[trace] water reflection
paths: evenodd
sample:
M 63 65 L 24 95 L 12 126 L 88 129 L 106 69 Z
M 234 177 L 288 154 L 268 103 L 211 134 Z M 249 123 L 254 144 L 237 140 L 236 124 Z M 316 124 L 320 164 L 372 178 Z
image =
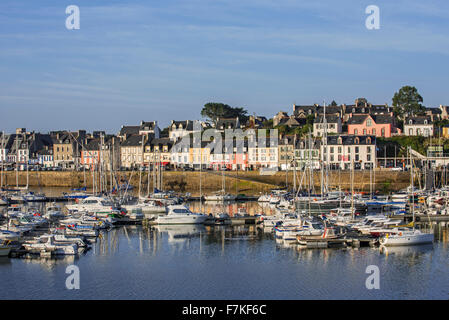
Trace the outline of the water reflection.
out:
M 394 255 L 397 256 L 406 256 L 412 258 L 418 258 L 420 255 L 431 252 L 434 248 L 434 244 L 424 244 L 422 245 L 407 246 L 387 247 L 381 246 L 378 251 L 386 256 Z
M 251 215 L 261 214 L 268 215 L 272 215 L 276 213 L 276 206 L 272 204 L 264 203 L 260 203 L 256 201 L 238 202 L 205 202 L 193 201 L 188 203 L 189 208 L 194 212 L 200 212 L 206 214 L 216 214 L 226 212 L 232 217 L 233 216 L 240 211 L 246 212 Z

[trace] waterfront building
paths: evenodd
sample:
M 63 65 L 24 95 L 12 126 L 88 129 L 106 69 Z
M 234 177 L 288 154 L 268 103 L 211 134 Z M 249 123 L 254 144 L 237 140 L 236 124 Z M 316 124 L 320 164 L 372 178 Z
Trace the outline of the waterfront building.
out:
M 91 170 L 97 168 L 101 163 L 104 170 L 118 169 L 120 165 L 120 146 L 119 139 L 112 135 L 107 135 L 103 132 L 94 132 L 91 139 L 86 139 L 87 143 L 83 146 L 81 155 L 81 159 L 80 164 L 86 168 Z
M 280 137 L 278 145 L 278 167 L 282 170 L 289 170 L 293 165 L 295 145 L 296 136 L 294 135 L 286 135 Z
M 376 165 L 376 137 L 369 135 L 365 136 L 343 135 L 331 135 L 333 136 L 328 136 L 326 144 L 322 143 L 320 147 L 321 161 L 328 164 L 331 169 L 351 169 L 354 164 L 354 169 L 368 169 Z
M 315 139 L 301 139 L 296 141 L 294 153 L 295 159 L 295 164 L 298 169 L 303 170 L 310 167 L 317 170 L 320 169 L 320 158 L 321 140 Z
M 434 132 L 433 123 L 430 118 L 431 117 L 425 116 L 417 116 L 413 117 L 409 117 L 405 118 L 404 123 L 404 134 L 407 136 L 420 136 L 429 137 L 433 136 Z
M 76 132 L 60 131 L 50 133 L 52 138 L 53 148 L 53 153 L 54 165 L 67 169 L 72 168 L 72 169 L 77 168 L 80 163 L 81 153 L 83 143 L 86 138 L 86 131 L 80 130 Z
M 150 141 L 146 141 L 144 148 L 144 165 L 149 168 L 152 168 L 152 165 L 156 164 L 157 165 L 168 166 L 172 164 L 171 161 L 173 141 L 170 138 L 167 137 L 163 138 L 155 138 Z
M 211 159 L 212 156 L 210 146 L 211 142 L 202 141 L 201 143 L 194 143 L 189 150 L 189 165 L 195 169 L 206 169 L 213 166 Z
M 367 114 L 365 115 L 353 115 L 349 118 L 347 122 L 348 134 L 357 135 L 373 135 L 379 137 L 389 138 L 395 133 L 400 133 L 400 129 L 395 128 L 395 120 L 393 116 L 389 115 L 381 115 Z
M 120 159 L 121 167 L 129 169 L 138 167 L 143 165 L 143 161 L 144 147 L 148 140 L 155 138 L 153 135 L 133 135 L 128 137 L 120 143 Z
M 45 148 L 37 152 L 38 162 L 38 163 L 41 167 L 48 168 L 54 167 L 53 150 L 52 146 L 51 148 Z
M 327 126 L 327 134 L 338 134 L 342 133 L 342 126 L 341 117 L 334 114 L 329 114 L 329 116 L 326 112 L 326 117 L 325 115 Z M 324 134 L 324 128 L 325 130 L 324 121 L 324 115 L 320 115 L 315 118 L 313 126 L 313 135 L 316 137 L 322 137 Z
M 277 139 L 267 138 L 261 141 L 250 142 L 248 146 L 248 166 L 253 170 L 261 168 L 278 168 L 278 154 L 279 152 Z

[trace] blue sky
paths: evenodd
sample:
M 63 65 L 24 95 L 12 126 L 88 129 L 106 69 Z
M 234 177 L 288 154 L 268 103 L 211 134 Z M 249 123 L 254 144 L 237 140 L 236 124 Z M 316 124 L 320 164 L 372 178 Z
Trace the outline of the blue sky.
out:
M 97 129 L 115 133 L 123 125 L 132 125 L 144 120 L 158 120 L 163 128 L 170 120 L 199 119 L 202 106 L 211 100 L 245 108 L 252 113 L 271 117 L 280 110 L 291 112 L 293 103 L 309 104 L 335 100 L 339 103 L 352 103 L 356 97 L 364 97 L 376 104 L 390 103 L 394 92 L 404 85 L 415 85 L 423 97 L 425 106 L 434 107 L 448 103 L 449 51 L 449 3 L 445 1 L 321 1 L 271 0 L 195 0 L 180 1 L 106 0 L 36 1 L 2 0 L 0 6 L 0 129 L 10 132 L 20 127 L 43 132 L 60 129 Z M 380 8 L 380 30 L 368 30 L 365 26 L 365 7 L 373 4 Z M 67 30 L 65 8 L 73 4 L 80 7 L 80 30 Z

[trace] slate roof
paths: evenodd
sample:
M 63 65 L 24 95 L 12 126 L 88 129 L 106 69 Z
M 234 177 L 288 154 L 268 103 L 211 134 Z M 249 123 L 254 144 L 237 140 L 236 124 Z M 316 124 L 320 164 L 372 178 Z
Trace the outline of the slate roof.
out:
M 407 125 L 423 125 L 425 124 L 425 120 L 427 120 L 427 124 L 432 124 L 430 117 L 424 116 L 417 116 L 415 117 L 407 117 L 404 122 L 404 126 Z M 411 121 L 412 123 L 409 122 Z
M 362 124 L 368 117 L 372 118 L 375 124 L 393 124 L 394 122 L 394 117 L 387 115 L 355 115 L 348 119 L 347 124 Z
M 364 136 L 344 135 L 332 135 L 327 137 L 327 144 L 330 145 L 372 145 L 376 143 L 376 137 L 374 136 L 368 135 Z M 337 142 L 339 142 L 339 138 L 341 138 L 341 144 Z M 356 139 L 358 139 L 359 143 L 355 143 Z
M 340 117 L 332 114 L 326 114 L 326 122 L 329 123 L 337 123 L 342 120 L 341 119 Z M 323 123 L 323 121 L 324 115 L 319 115 L 314 119 L 314 123 Z
M 120 132 L 119 131 L 119 136 L 132 135 L 138 135 L 140 130 L 140 126 L 122 126 Z

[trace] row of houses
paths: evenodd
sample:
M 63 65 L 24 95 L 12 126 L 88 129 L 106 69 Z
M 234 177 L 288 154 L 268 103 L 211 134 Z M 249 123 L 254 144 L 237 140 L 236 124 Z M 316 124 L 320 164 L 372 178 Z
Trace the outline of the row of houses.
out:
M 296 136 L 264 136 L 260 138 L 256 135 L 241 139 L 227 138 L 224 131 L 231 128 L 232 124 L 216 127 L 212 131 L 217 139 L 205 139 L 205 129 L 209 127 L 202 123 L 190 123 L 190 121 L 172 121 L 173 127 L 166 136 L 162 136 L 156 122 L 143 122 L 139 126 L 130 127 L 123 126 L 116 136 L 99 132 L 87 133 L 82 130 L 74 132 L 58 131 L 43 134 L 28 132 L 24 129 L 18 129 L 15 134 L 0 136 L 0 159 L 3 164 L 34 165 L 38 164 L 44 167 L 58 167 L 70 169 L 97 168 L 101 163 L 105 170 L 128 168 L 149 167 L 156 164 L 161 166 L 201 168 L 205 169 L 254 170 L 261 168 L 269 168 L 285 170 L 293 167 L 304 168 L 307 162 L 317 169 L 323 161 L 334 167 L 347 168 L 354 164 L 361 168 L 376 166 L 376 136 L 359 136 L 348 135 L 328 136 L 327 143 L 317 140 L 310 146 L 307 141 Z
M 403 129 L 399 128 L 397 119 L 393 114 L 393 108 L 387 105 L 373 105 L 369 103 L 364 99 L 360 100 L 358 98 L 353 105 L 328 106 L 312 105 L 293 105 L 293 113 L 289 116 L 286 112 L 280 111 L 273 117 L 273 126 L 285 125 L 289 127 L 299 127 L 304 125 L 308 119 L 312 119 L 313 123 L 313 135 L 317 137 L 323 136 L 325 131 L 329 134 L 346 134 L 362 136 L 371 135 L 378 137 L 390 138 L 395 135 L 418 136 L 422 136 L 429 137 L 434 135 L 434 122 L 440 120 L 449 119 L 448 107 L 442 105 L 438 108 L 426 108 L 424 115 L 416 116 L 406 114 L 401 120 Z
M 312 105 L 293 105 L 293 112 L 291 116 L 284 112 L 280 112 L 273 117 L 272 125 L 263 117 L 253 115 L 243 124 L 239 118 L 220 118 L 214 123 L 189 120 L 178 121 L 172 120 L 169 126 L 162 131 L 159 127 L 157 121 L 141 121 L 139 125 L 122 126 L 117 134 L 107 134 L 101 130 L 88 133 L 84 130 L 72 131 L 53 131 L 46 134 L 27 132 L 25 128 L 18 128 L 14 134 L 0 134 L 0 161 L 4 164 L 16 164 L 22 168 L 27 164 L 71 169 L 96 168 L 101 164 L 106 170 L 125 168 L 147 167 L 157 164 L 162 166 L 241 170 L 248 170 L 262 168 L 277 168 L 284 170 L 293 167 L 304 167 L 306 162 L 313 163 L 313 167 L 319 168 L 321 163 L 325 162 L 336 168 L 346 168 L 354 166 L 362 168 L 369 168 L 376 165 L 376 138 L 383 137 L 388 138 L 395 135 L 426 136 L 434 136 L 433 125 L 435 121 L 449 118 L 448 107 L 441 106 L 428 111 L 422 116 L 405 115 L 401 131 L 389 105 L 372 105 L 364 99 L 357 99 L 353 105 L 328 106 Z M 266 138 L 256 135 L 239 140 L 229 139 L 226 135 L 227 130 L 242 131 L 250 129 L 258 130 L 283 125 L 290 127 L 301 127 L 307 123 L 313 123 L 314 142 L 310 143 L 295 135 L 284 135 Z

